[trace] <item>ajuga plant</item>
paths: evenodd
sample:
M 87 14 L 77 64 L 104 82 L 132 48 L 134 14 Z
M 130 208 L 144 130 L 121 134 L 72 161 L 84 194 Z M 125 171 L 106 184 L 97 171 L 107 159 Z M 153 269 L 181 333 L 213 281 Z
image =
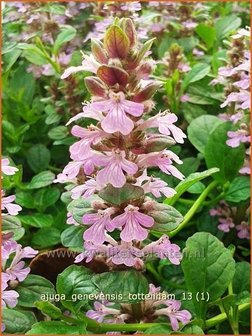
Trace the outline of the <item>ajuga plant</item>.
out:
M 69 123 L 85 118 L 93 121 L 85 128 L 78 125 L 73 126 L 71 133 L 80 139 L 70 147 L 71 161 L 57 178 L 58 182 L 71 182 L 69 187 L 73 201 L 69 205 L 68 224 L 85 225 L 84 238 L 84 251 L 76 257 L 76 263 L 96 261 L 107 266 L 110 271 L 133 268 L 140 272 L 145 271 L 145 264 L 150 258 L 167 258 L 172 264 L 179 265 L 181 258 L 180 247 L 171 242 L 168 236 L 160 234 L 160 239 L 153 241 L 148 240 L 151 230 L 161 233 L 173 230 L 182 220 L 180 213 L 170 206 L 160 203 L 155 199 L 164 194 L 168 199 L 177 193 L 161 179 L 150 175 L 149 168 L 156 167 L 165 173 L 181 180 L 185 177 L 174 165 L 183 163 L 178 156 L 167 148 L 176 143 L 183 143 L 186 136 L 175 124 L 177 120 L 176 115 L 168 111 L 158 112 L 153 116 L 154 102 L 152 98 L 160 86 L 159 82 L 149 79 L 153 69 L 153 61 L 149 58 L 152 39 L 142 45 L 138 43 L 136 31 L 131 20 L 123 18 L 114 22 L 106 31 L 103 41 L 91 40 L 92 55 L 83 55 L 82 66 L 68 68 L 62 76 L 63 79 L 78 71 L 89 71 L 94 75 L 85 78 L 85 84 L 91 95 L 90 101 L 84 103 L 83 112 L 72 118 Z M 190 320 L 191 314 L 185 310 L 180 310 L 180 301 L 166 299 L 143 302 L 136 316 L 130 304 L 122 304 L 115 308 L 111 302 L 96 302 L 93 310 L 88 311 L 87 316 L 100 322 L 105 321 L 109 323 L 152 322 L 162 315 L 170 317 L 173 330 L 179 330 L 178 320 L 185 324 Z M 73 209 L 80 198 L 85 200 L 79 204 L 78 219 Z M 150 285 L 150 294 L 159 293 L 160 289 Z M 177 218 L 175 222 L 170 221 L 171 213 Z M 151 111 L 153 117 L 147 118 Z

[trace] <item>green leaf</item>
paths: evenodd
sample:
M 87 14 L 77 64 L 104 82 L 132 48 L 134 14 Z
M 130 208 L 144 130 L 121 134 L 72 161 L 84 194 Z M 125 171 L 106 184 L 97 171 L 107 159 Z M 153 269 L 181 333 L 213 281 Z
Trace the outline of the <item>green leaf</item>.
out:
M 224 183 L 227 181 L 232 181 L 236 176 L 239 170 L 242 166 L 244 161 L 245 155 L 245 150 L 243 146 L 236 148 L 229 147 L 226 143 L 228 138 L 227 133 L 231 128 L 231 123 L 227 122 L 220 125 L 212 132 L 210 136 L 207 144 L 205 148 L 205 155 L 206 163 L 208 168 L 217 167 L 221 170 L 214 175 L 214 179 L 220 182 Z
M 65 126 L 58 126 L 56 127 L 51 129 L 48 133 L 49 138 L 55 140 L 61 140 L 67 137 L 68 133 L 68 128 Z
M 91 206 L 91 201 L 94 199 L 96 199 L 96 197 L 93 197 L 88 199 L 80 198 L 76 200 L 74 200 L 68 205 L 67 210 L 72 213 L 74 219 L 78 224 L 82 224 L 83 226 L 83 221 L 82 219 L 84 214 L 89 213 L 93 211 L 93 209 Z
M 173 230 L 176 229 L 183 220 L 183 215 L 178 211 L 176 209 L 169 205 L 163 204 L 159 204 L 158 208 L 157 210 L 148 212 L 148 215 L 154 218 L 155 222 L 154 226 L 151 228 L 153 231 L 162 232 L 168 232 Z
M 26 189 L 38 189 L 52 184 L 54 179 L 55 179 L 55 174 L 50 171 L 44 171 L 34 176 L 31 181 L 26 187 Z
M 77 32 L 75 28 L 71 26 L 68 26 L 62 30 L 58 35 L 55 41 L 53 49 L 53 53 L 56 54 L 61 47 L 61 46 L 70 41 L 75 37 Z
M 250 264 L 247 262 L 243 261 L 241 262 L 237 262 L 235 266 L 235 274 L 233 280 L 233 291 L 236 295 L 237 294 L 247 291 L 250 291 Z
M 210 66 L 207 64 L 203 63 L 199 63 L 195 65 L 194 65 L 192 69 L 186 75 L 182 84 L 183 89 L 186 89 L 188 85 L 194 82 L 198 81 L 202 79 L 209 74 L 210 70 Z
M 106 31 L 104 38 L 104 45 L 105 49 L 108 53 L 111 58 L 125 58 L 127 55 L 129 51 L 130 47 L 130 42 L 127 36 L 124 32 L 119 26 L 113 25 Z
M 188 335 L 196 334 L 197 335 L 204 335 L 204 331 L 197 325 L 187 325 L 189 326 L 185 326 L 182 330 L 182 333 Z
M 141 272 L 134 270 L 130 270 L 128 271 L 118 271 L 108 272 L 97 274 L 92 277 L 92 281 L 103 294 L 107 294 L 115 296 L 115 300 L 112 302 L 128 302 L 135 303 L 141 301 L 140 297 L 141 293 L 146 294 L 149 292 L 149 285 L 147 280 Z M 139 298 L 137 294 L 140 294 Z
M 250 197 L 250 178 L 247 176 L 238 176 L 231 182 L 229 187 L 225 195 L 225 200 L 230 202 L 237 203 L 248 200 Z
M 181 104 L 182 110 L 184 117 L 189 124 L 194 120 L 202 115 L 203 115 L 207 112 L 205 110 L 198 105 L 192 104 L 187 102 Z
M 4 308 L 2 311 L 2 321 L 5 326 L 5 333 L 10 334 L 17 334 L 21 335 L 26 333 L 31 328 L 33 324 L 37 322 L 36 318 L 33 312 L 27 311 L 23 311 L 21 310 Z
M 198 300 L 197 293 L 204 293 L 205 297 L 208 292 L 209 298 L 209 302 L 212 302 L 219 298 L 225 291 L 232 280 L 235 272 L 235 262 L 233 259 L 231 251 L 224 247 L 223 243 L 221 242 L 215 237 L 209 233 L 203 232 L 198 232 L 188 239 L 186 243 L 186 247 L 183 251 L 182 268 L 184 272 L 187 289 L 192 293 L 192 297 L 197 317 L 204 320 L 205 318 L 207 308 L 207 304 L 206 300 Z
M 216 33 L 215 28 L 203 23 L 200 23 L 195 29 L 195 31 L 206 45 L 209 50 L 213 45 L 215 41 L 216 37 Z
M 42 171 L 46 170 L 49 164 L 51 157 L 50 151 L 47 149 L 45 145 L 41 144 L 38 144 L 33 146 L 28 150 L 27 155 L 27 161 L 29 165 L 33 172 L 38 173 Z
M 12 67 L 15 63 L 19 57 L 21 53 L 21 50 L 14 48 L 9 52 L 4 55 L 3 54 L 4 68 L 4 72 L 8 72 Z
M 165 326 L 159 325 L 161 326 L 157 326 L 151 327 L 149 328 L 144 331 L 144 334 L 150 334 L 161 335 L 159 334 L 169 335 L 173 332 L 172 331 L 171 327 L 167 326 Z
M 191 123 L 188 127 L 187 132 L 188 130 L 188 138 L 195 148 L 200 152 L 204 154 L 205 150 L 205 147 L 207 143 L 211 133 L 221 124 L 224 122 L 215 116 L 209 115 L 202 115 L 191 122 Z
M 80 327 L 76 325 L 71 325 L 61 321 L 43 321 L 34 324 L 29 332 L 26 333 L 26 335 L 41 335 L 45 334 L 54 335 L 63 335 L 74 334 L 76 335 L 85 334 L 83 328 L 80 332 Z
M 53 218 L 51 215 L 47 214 L 34 213 L 36 214 L 24 215 L 19 215 L 19 218 L 23 224 L 38 228 L 48 227 L 52 226 L 53 222 Z
M 36 307 L 35 302 L 43 299 L 43 295 L 54 295 L 55 293 L 54 287 L 52 283 L 48 280 L 40 276 L 36 275 L 28 275 L 26 279 L 18 285 L 15 289 L 18 293 L 19 294 L 18 303 L 20 306 L 27 307 Z
M 36 208 L 35 207 L 34 202 L 34 198 L 31 191 L 29 191 L 17 190 L 16 194 L 16 198 L 15 202 L 23 207 L 30 209 Z
M 50 247 L 58 244 L 61 242 L 60 235 L 60 231 L 57 229 L 53 227 L 50 227 L 50 229 L 46 228 L 42 228 L 37 231 L 37 232 L 33 234 L 32 240 L 32 244 L 38 248 L 42 249 L 43 248 Z
M 83 267 L 84 266 L 71 265 L 58 275 L 57 280 L 56 287 L 59 294 L 65 295 L 65 299 L 61 301 L 63 306 L 73 312 L 78 312 L 81 307 L 86 304 L 89 300 L 89 295 L 97 293 L 96 286 L 92 282 L 92 275 L 93 275 L 92 271 L 87 268 Z M 82 295 L 82 299 L 78 300 L 74 296 L 79 294 Z
M 48 60 L 43 52 L 36 46 L 31 44 L 25 43 L 20 43 L 19 42 L 18 47 L 23 50 L 23 55 L 27 60 L 33 64 L 38 65 L 43 65 L 48 63 Z
M 39 190 L 35 193 L 34 200 L 35 206 L 39 211 L 43 212 L 48 207 L 55 204 L 60 197 L 60 190 L 55 187 L 48 187 Z
M 53 319 L 57 319 L 61 317 L 62 315 L 62 313 L 60 309 L 53 304 L 49 302 L 45 301 L 37 301 L 39 302 L 35 302 L 35 307 L 41 311 L 42 311 L 43 314 L 47 315 Z
M 219 41 L 224 40 L 222 39 L 229 35 L 233 32 L 238 28 L 240 27 L 241 23 L 241 19 L 233 15 L 224 17 L 218 19 L 215 25 L 216 32 L 216 36 Z
M 205 171 L 190 174 L 189 176 L 179 183 L 175 189 L 177 193 L 171 198 L 165 200 L 164 202 L 171 205 L 175 203 L 180 197 L 184 192 L 185 192 L 192 186 L 196 183 L 218 172 L 220 170 L 217 168 L 212 168 Z
M 127 183 L 121 188 L 116 188 L 114 187 L 110 184 L 99 192 L 99 196 L 106 201 L 112 204 L 116 205 L 120 205 L 131 200 L 135 200 L 140 198 L 144 196 L 144 192 L 142 188 L 137 186 L 132 185 L 128 183 Z
M 3 233 L 7 233 L 11 232 L 14 234 L 13 237 L 14 240 L 18 240 L 23 237 L 24 233 L 25 233 L 25 229 L 21 226 L 21 222 L 20 221 L 17 217 L 8 215 L 4 215 L 2 218 L 2 231 Z
M 79 247 L 83 247 L 83 234 L 85 230 L 86 229 L 82 226 L 78 226 L 72 225 L 71 226 L 62 232 L 61 237 L 62 244 L 66 247 L 70 247 L 74 248 Z

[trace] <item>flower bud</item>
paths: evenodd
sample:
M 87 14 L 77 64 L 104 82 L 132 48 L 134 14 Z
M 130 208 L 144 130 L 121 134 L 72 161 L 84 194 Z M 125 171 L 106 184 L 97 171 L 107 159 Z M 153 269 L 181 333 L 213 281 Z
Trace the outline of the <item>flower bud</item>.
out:
M 104 49 L 104 47 L 103 43 L 96 39 L 92 39 L 91 42 L 91 47 L 92 53 L 98 62 L 102 63 L 103 64 L 107 64 L 108 62 L 108 58 Z
M 158 134 L 157 135 L 153 135 L 148 138 L 150 139 L 147 139 L 145 147 L 145 151 L 148 153 L 152 152 L 156 152 L 164 150 L 164 149 L 173 145 L 176 143 L 174 139 L 172 137 L 164 135 Z
M 160 86 L 160 83 L 154 82 L 149 84 L 144 88 L 139 92 L 139 93 L 135 95 L 134 100 L 136 102 L 142 102 L 146 100 L 150 99 Z
M 124 86 L 128 83 L 129 77 L 126 71 L 117 67 L 112 66 L 102 65 L 102 66 L 98 68 L 97 73 L 98 77 L 109 86 L 112 86 L 118 83 L 119 85 L 123 85 Z
M 106 32 L 104 39 L 104 46 L 110 58 L 120 58 L 125 59 L 130 49 L 130 43 L 129 39 L 122 29 L 118 26 L 114 25 L 112 25 Z
M 86 77 L 84 80 L 86 87 L 90 94 L 95 96 L 106 97 L 106 89 L 101 81 L 96 77 L 89 76 L 91 77 Z
M 137 36 L 135 28 L 133 23 L 131 19 L 127 18 L 123 18 L 121 21 L 121 27 L 126 34 L 130 42 L 130 46 L 131 48 L 135 46 L 137 40 Z

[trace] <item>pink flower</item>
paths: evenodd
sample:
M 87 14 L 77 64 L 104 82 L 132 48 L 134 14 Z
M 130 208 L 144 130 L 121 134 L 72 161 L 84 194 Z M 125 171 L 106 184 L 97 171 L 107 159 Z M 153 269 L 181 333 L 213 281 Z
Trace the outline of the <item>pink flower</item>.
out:
M 108 133 L 120 132 L 124 135 L 128 134 L 132 131 L 134 127 L 134 122 L 126 115 L 129 114 L 134 117 L 138 117 L 143 114 L 144 106 L 143 104 L 130 101 L 125 99 L 125 95 L 121 92 L 117 93 L 110 93 L 110 99 L 90 103 L 92 110 L 98 110 L 107 113 L 104 119 L 102 120 L 101 125 L 104 131 Z
M 176 191 L 168 186 L 167 183 L 158 178 L 151 177 L 147 176 L 146 169 L 141 176 L 137 179 L 137 181 L 136 185 L 137 185 L 141 186 L 144 190 L 145 193 L 151 193 L 156 197 L 158 198 L 162 196 L 161 194 L 163 194 L 168 198 L 174 196 L 176 193 Z M 145 183 L 142 182 L 146 181 L 145 182 Z
M 247 223 L 243 221 L 242 223 L 236 226 L 236 228 L 238 232 L 238 234 L 237 234 L 240 239 L 250 239 L 250 228 L 248 224 L 249 223 Z
M 179 265 L 182 258 L 182 257 L 179 246 L 171 243 L 168 236 L 164 235 L 158 240 L 144 247 L 142 251 L 145 253 L 152 254 L 157 254 L 157 256 L 161 259 L 168 258 L 172 264 Z
M 126 178 L 123 172 L 133 175 L 138 171 L 138 166 L 134 163 L 130 161 L 125 158 L 126 156 L 125 151 L 115 150 L 111 153 L 106 153 L 106 156 L 104 155 L 100 157 L 96 157 L 94 161 L 97 166 L 103 166 L 104 168 L 100 170 L 97 174 L 96 178 L 98 185 L 105 185 L 110 182 L 114 187 L 119 188 L 123 186 L 126 182 Z
M 81 167 L 86 175 L 91 175 L 94 171 L 95 167 L 94 163 L 94 159 L 99 156 L 98 155 L 98 154 L 92 151 L 90 151 L 89 156 L 85 157 L 81 160 L 75 161 L 73 161 L 67 164 L 63 171 L 63 176 L 66 175 L 68 180 L 72 180 L 74 178 L 78 175 Z
M 101 185 L 100 187 L 95 179 L 88 179 L 84 184 L 76 186 L 71 191 L 71 195 L 72 199 L 77 199 L 81 197 L 82 196 L 85 198 L 87 198 L 93 195 L 95 192 L 100 190 L 101 189 Z
M 87 311 L 86 316 L 97 321 L 98 322 L 102 323 L 107 317 L 111 317 L 111 314 L 113 317 L 114 318 L 121 314 L 121 312 L 120 310 L 108 307 L 109 306 L 113 305 L 112 303 L 106 302 L 101 303 L 97 301 L 94 304 L 94 309 L 96 310 L 91 310 Z
M 61 79 L 64 79 L 68 77 L 72 74 L 82 71 L 87 71 L 91 72 L 96 73 L 98 68 L 99 68 L 100 64 L 96 61 L 92 55 L 87 55 L 83 54 L 83 58 L 82 65 L 80 66 L 72 66 L 66 69 L 63 74 L 62 73 Z
M 16 291 L 12 290 L 6 290 L 8 286 L 8 281 L 10 280 L 10 276 L 8 274 L 4 273 L 2 273 L 1 276 L 2 283 L 1 288 L 2 293 L 1 294 L 2 304 L 2 308 L 4 308 L 7 306 L 10 308 L 14 308 L 17 304 L 17 300 L 19 296 L 19 295 Z
M 15 200 L 16 196 L 12 195 L 13 196 L 3 197 L 2 197 L 1 208 L 2 211 L 6 210 L 8 212 L 4 214 L 8 214 L 14 216 L 18 215 L 18 213 L 23 209 L 18 205 L 13 203 Z M 3 190 L 2 192 L 2 196 L 4 195 Z
M 157 310 L 157 311 L 153 314 L 158 316 L 163 315 L 169 317 L 171 324 L 173 330 L 176 331 L 179 329 L 179 325 L 178 321 L 182 322 L 183 325 L 188 323 L 191 319 L 191 315 L 189 311 L 185 310 L 179 310 L 181 306 L 181 302 L 176 300 L 168 300 L 164 302 L 167 306 L 166 308 L 162 308 Z
M 121 244 L 111 248 L 109 248 L 109 254 L 112 255 L 112 261 L 115 265 L 119 265 L 123 264 L 129 267 L 133 267 L 135 264 L 144 263 L 139 258 L 143 257 L 144 253 L 139 249 L 133 246 L 132 242 L 127 242 L 121 241 Z
M 106 242 L 106 236 L 105 234 L 106 230 L 111 231 L 113 230 L 113 228 L 110 216 L 113 214 L 114 210 L 113 208 L 109 208 L 105 210 L 98 210 L 98 212 L 93 214 L 87 214 L 83 216 L 83 223 L 86 224 L 91 225 L 91 227 L 85 231 L 83 236 L 84 240 L 86 240 L 94 243 L 95 244 L 102 244 L 105 240 Z
M 190 100 L 190 97 L 187 95 L 185 94 L 181 96 L 180 99 L 181 102 L 186 102 Z
M 77 159 L 81 159 L 89 155 L 89 152 L 92 144 L 96 144 L 100 142 L 106 135 L 106 133 L 96 127 L 91 125 L 87 129 L 76 125 L 72 128 L 71 133 L 75 136 L 81 138 L 81 140 L 72 145 L 70 148 L 71 157 Z
M 132 205 L 128 205 L 124 210 L 124 213 L 116 217 L 112 220 L 111 224 L 113 228 L 122 228 L 122 231 L 120 235 L 121 239 L 126 242 L 129 242 L 133 240 L 137 240 L 141 241 L 147 238 L 148 234 L 148 230 L 145 228 L 151 228 L 154 224 L 154 220 L 153 218 L 138 211 L 140 209 Z
M 248 91 L 242 90 L 239 92 L 234 92 L 230 93 L 224 103 L 220 105 L 221 108 L 225 107 L 231 103 L 233 102 L 237 102 L 240 103 L 240 107 L 243 109 L 247 109 L 250 108 L 250 92 Z
M 19 170 L 15 167 L 13 167 L 9 165 L 10 163 L 9 159 L 6 158 L 1 160 L 1 169 L 3 173 L 3 174 L 8 175 L 13 175 Z
M 241 129 L 234 132 L 233 131 L 229 131 L 227 134 L 230 139 L 226 141 L 227 145 L 234 148 L 239 146 L 241 143 L 245 143 L 250 142 L 251 138 L 248 134 L 246 130 Z
M 139 167 L 153 167 L 157 166 L 165 173 L 170 175 L 171 174 L 179 179 L 183 180 L 184 179 L 184 175 L 177 170 L 179 169 L 175 168 L 172 164 L 174 160 L 177 164 L 182 164 L 182 162 L 175 153 L 172 152 L 168 150 L 165 150 L 161 152 L 155 152 L 146 154 L 142 154 L 138 156 L 138 163 Z
M 79 113 L 73 117 L 67 122 L 66 126 L 67 126 L 73 122 L 78 120 L 82 118 L 91 118 L 95 120 L 101 121 L 103 118 L 102 112 L 98 111 L 100 110 L 95 110 L 91 109 L 91 104 L 93 103 L 84 103 L 83 110 L 83 112 Z
M 138 127 L 139 131 L 140 130 L 148 128 L 154 128 L 158 127 L 160 133 L 169 136 L 171 133 L 177 143 L 184 143 L 184 138 L 186 138 L 186 135 L 177 127 L 174 124 L 178 119 L 176 115 L 172 113 L 162 112 L 164 113 L 160 113 L 144 122 L 141 123 Z
M 231 228 L 232 228 L 236 225 L 232 222 L 234 221 L 230 218 L 219 218 L 220 225 L 219 223 L 218 228 L 218 229 L 224 232 L 229 232 Z

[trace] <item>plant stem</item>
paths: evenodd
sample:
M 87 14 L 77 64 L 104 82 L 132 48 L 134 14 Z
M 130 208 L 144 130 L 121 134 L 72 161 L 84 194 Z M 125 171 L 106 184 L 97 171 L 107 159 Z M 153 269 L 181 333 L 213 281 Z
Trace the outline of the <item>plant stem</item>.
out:
M 214 326 L 226 320 L 227 318 L 227 317 L 226 313 L 222 313 L 210 319 L 206 320 L 205 324 L 206 328 L 209 328 Z M 246 303 L 238 306 L 238 312 L 241 312 L 248 309 L 250 307 L 250 303 Z
M 184 217 L 184 219 L 178 227 L 174 230 L 168 233 L 169 237 L 173 237 L 174 236 L 184 228 L 191 219 L 196 212 L 202 204 L 205 199 L 210 192 L 218 185 L 218 182 L 213 180 L 197 199 L 189 210 Z

